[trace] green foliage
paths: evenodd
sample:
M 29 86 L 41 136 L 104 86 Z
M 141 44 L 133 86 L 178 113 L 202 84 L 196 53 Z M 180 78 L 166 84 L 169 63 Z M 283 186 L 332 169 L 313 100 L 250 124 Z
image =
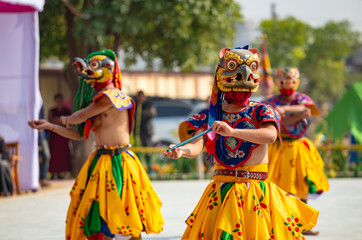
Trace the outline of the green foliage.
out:
M 56 57 L 64 61 L 67 59 L 67 54 L 68 48 L 66 42 L 66 21 L 64 17 L 65 11 L 63 3 L 60 1 L 46 1 L 43 12 L 41 12 L 39 17 L 40 39 L 40 56 L 41 60 L 51 57 Z
M 74 27 L 72 31 L 72 37 L 76 40 L 77 54 L 83 53 L 88 54 L 90 50 L 97 50 L 105 48 L 116 50 L 122 49 L 125 53 L 126 65 L 132 65 L 138 55 L 148 62 L 148 66 L 151 70 L 154 59 L 159 59 L 164 69 L 180 69 L 186 72 L 194 70 L 198 65 L 217 61 L 217 50 L 232 42 L 235 30 L 235 24 L 241 22 L 240 7 L 236 2 L 227 0 L 205 0 L 201 1 L 195 0 L 121 0 L 110 0 L 106 1 L 96 0 L 74 0 L 69 2 L 82 13 L 90 16 L 89 20 L 74 17 Z M 66 30 L 69 25 L 69 18 L 66 22 L 66 7 L 59 1 L 46 1 L 44 11 L 40 13 L 41 47 L 41 57 L 48 57 L 53 55 L 65 60 L 69 47 L 69 39 L 66 35 Z
M 330 100 L 334 103 L 343 95 L 347 87 L 349 87 L 355 80 L 348 72 L 345 62 L 348 57 L 358 45 L 358 34 L 352 31 L 349 23 L 345 21 L 339 23 L 329 22 L 322 27 L 313 29 L 311 40 L 308 45 L 306 53 L 307 58 L 301 63 L 301 71 L 305 74 L 309 84 L 304 86 L 306 86 L 305 90 L 311 94 L 316 100 L 321 102 Z
M 268 50 L 271 60 L 271 64 L 274 69 L 282 67 L 298 67 L 301 73 L 301 87 L 300 91 L 306 92 L 317 102 L 329 101 L 335 103 L 339 98 L 352 83 L 361 79 L 360 75 L 356 76 L 348 73 L 345 62 L 348 56 L 350 56 L 359 44 L 359 33 L 352 31 L 349 21 L 335 22 L 327 22 L 323 27 L 314 28 L 293 18 L 290 17 L 282 20 L 276 19 L 263 21 L 260 26 L 262 31 L 268 34 Z
M 262 21 L 260 25 L 262 32 L 267 34 L 268 38 L 268 51 L 270 58 L 271 63 L 273 68 L 277 67 L 294 66 L 298 66 L 301 60 L 302 60 L 306 57 L 305 54 L 306 43 L 311 31 L 311 27 L 304 23 L 292 17 L 290 17 L 283 19 L 278 19 L 268 20 Z

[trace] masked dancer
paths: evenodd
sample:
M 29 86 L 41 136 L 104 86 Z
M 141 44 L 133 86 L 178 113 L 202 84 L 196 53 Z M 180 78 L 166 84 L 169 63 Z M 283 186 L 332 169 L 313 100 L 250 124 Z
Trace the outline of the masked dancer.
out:
M 28 122 L 31 127 L 38 130 L 47 129 L 70 139 L 81 140 L 84 136 L 87 140 L 90 132 L 94 131 L 96 146 L 96 150 L 84 164 L 70 192 L 71 201 L 69 206 L 66 223 L 66 240 L 97 239 L 128 239 L 123 236 L 133 239 L 141 239 L 141 232 L 152 233 L 159 233 L 164 223 L 160 210 L 162 204 L 137 156 L 128 149 L 129 145 L 133 119 L 134 103 L 131 98 L 123 93 L 121 89 L 121 73 L 119 69 L 115 53 L 109 50 L 90 53 L 85 59 L 75 58 L 73 63 L 77 68 L 80 86 L 74 102 L 74 113 L 69 116 L 61 116 L 60 120 L 63 126 L 50 123 L 45 120 L 35 120 Z M 69 127 L 75 125 L 77 129 Z
M 284 190 L 296 196 L 306 203 L 308 198 L 316 198 L 322 193 L 329 190 L 329 185 L 328 180 L 324 171 L 324 163 L 318 151 L 309 139 L 304 136 L 308 126 L 307 118 L 320 115 L 319 111 L 311 98 L 305 94 L 296 92 L 300 81 L 300 74 L 298 68 L 284 68 L 276 70 L 277 85 L 281 94 L 268 99 L 264 102 L 276 108 L 281 115 L 281 133 L 282 141 L 278 141 L 269 146 L 269 176 L 271 180 Z M 304 234 L 316 235 L 320 232 L 310 230 Z
M 199 202 L 186 221 L 187 226 L 182 239 L 218 240 L 223 239 L 243 240 L 258 239 L 305 239 L 302 232 L 311 228 L 316 224 L 318 212 L 295 197 L 282 190 L 268 179 L 268 145 L 274 142 L 277 138 L 279 126 L 279 115 L 274 108 L 264 104 L 249 100 L 250 95 L 258 89 L 260 79 L 258 69 L 260 58 L 258 49 L 250 49 L 246 46 L 242 48 L 222 49 L 219 54 L 219 61 L 212 90 L 209 108 L 193 116 L 179 125 L 179 138 L 183 141 L 210 129 L 212 130 L 202 137 L 199 137 L 184 145 L 176 148 L 172 145 L 164 155 L 170 158 L 177 159 L 181 157 L 192 158 L 200 154 L 205 145 L 208 152 L 212 157 L 214 165 L 214 173 L 213 180 L 206 188 Z

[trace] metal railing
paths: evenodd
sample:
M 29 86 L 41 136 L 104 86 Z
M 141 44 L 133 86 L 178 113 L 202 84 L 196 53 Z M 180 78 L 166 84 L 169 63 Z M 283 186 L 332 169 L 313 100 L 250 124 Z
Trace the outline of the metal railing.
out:
M 205 151 L 197 157 L 192 159 L 182 158 L 175 160 L 166 158 L 161 154 L 168 149 L 164 147 L 132 147 L 129 149 L 137 154 L 149 174 L 151 179 L 201 179 L 210 178 L 212 175 L 212 164 L 207 161 L 208 155 Z M 362 160 L 362 145 L 345 145 L 337 144 L 335 145 L 326 145 L 317 147 L 317 148 L 323 159 L 325 164 L 325 172 L 330 177 L 362 177 L 362 170 L 360 164 Z
M 130 150 L 136 153 L 142 163 L 150 176 L 151 179 L 203 179 L 210 176 L 209 169 L 210 171 L 211 163 L 206 162 L 207 156 L 206 151 L 194 158 L 182 158 L 175 160 L 167 158 L 161 154 L 168 149 L 165 147 L 131 147 Z
M 362 160 L 362 144 L 350 145 L 335 144 L 333 145 L 326 145 L 317 147 L 317 148 L 321 155 L 325 163 L 325 171 L 329 177 L 358 177 L 362 176 L 362 173 L 360 163 Z

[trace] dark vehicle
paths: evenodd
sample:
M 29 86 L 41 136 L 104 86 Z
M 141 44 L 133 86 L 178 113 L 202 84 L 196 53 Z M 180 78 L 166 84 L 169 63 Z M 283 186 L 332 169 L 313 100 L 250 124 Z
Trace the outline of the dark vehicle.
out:
M 206 102 L 202 101 L 198 101 L 175 99 L 162 99 L 156 100 L 152 99 L 153 103 L 157 111 L 157 117 L 153 121 L 154 132 L 152 140 L 155 146 L 167 146 L 172 143 L 175 144 L 179 142 L 178 133 L 178 127 L 181 122 L 186 120 L 190 116 L 191 116 L 208 107 Z

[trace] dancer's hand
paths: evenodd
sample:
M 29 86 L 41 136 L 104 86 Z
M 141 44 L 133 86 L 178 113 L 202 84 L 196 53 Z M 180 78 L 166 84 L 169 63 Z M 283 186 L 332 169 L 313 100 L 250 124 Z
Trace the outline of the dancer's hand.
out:
M 50 123 L 47 121 L 43 119 L 39 119 L 41 120 L 34 120 L 28 121 L 28 124 L 31 128 L 36 129 L 40 131 L 44 130 L 45 129 L 51 130 L 53 129 L 55 125 Z
M 303 119 L 309 118 L 311 115 L 311 111 L 308 107 L 306 110 L 301 113 L 300 112 L 300 117 Z
M 178 158 L 182 157 L 184 151 L 183 150 L 179 148 L 176 148 L 171 151 L 167 151 L 163 153 L 164 156 L 168 158 L 174 159 L 178 159 Z M 169 149 L 175 146 L 174 144 L 170 144 L 168 149 Z
M 60 120 L 61 124 L 65 126 L 66 128 L 70 128 L 71 127 L 71 123 L 70 125 L 68 121 L 69 116 L 61 116 L 59 120 Z
M 226 122 L 222 121 L 215 121 L 212 125 L 211 127 L 213 132 L 214 132 L 220 135 L 225 136 L 232 136 L 233 132 L 234 129 L 227 124 Z

